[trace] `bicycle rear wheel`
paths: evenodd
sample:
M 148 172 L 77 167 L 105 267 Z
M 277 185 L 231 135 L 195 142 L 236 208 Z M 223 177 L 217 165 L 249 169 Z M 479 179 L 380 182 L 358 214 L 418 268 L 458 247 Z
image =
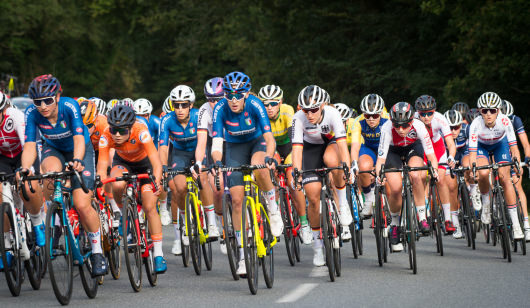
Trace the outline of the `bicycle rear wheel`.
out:
M 131 286 L 135 292 L 140 292 L 142 285 L 142 263 L 140 241 L 140 235 L 137 204 L 129 197 L 125 197 L 122 210 L 122 226 L 125 237 L 123 244 L 127 270 Z
M 109 234 L 110 250 L 106 252 L 106 256 L 109 261 L 109 266 L 112 277 L 116 280 L 119 279 L 121 271 L 121 261 L 120 238 L 119 233 L 118 226 L 112 226 Z M 114 215 L 112 211 L 108 211 L 109 220 L 114 221 Z
M 250 197 L 246 197 L 245 206 L 242 212 L 242 229 L 241 233 L 245 264 L 246 268 L 248 285 L 250 290 L 253 295 L 257 294 L 258 288 L 258 272 L 259 260 L 257 254 L 256 240 L 255 237 L 259 235 L 256 234 L 256 227 L 254 223 L 254 215 Z M 245 227 L 247 220 L 248 222 L 248 231 Z
M 63 305 L 67 305 L 71 298 L 73 283 L 73 259 L 71 243 L 68 239 L 67 232 L 69 232 L 69 227 L 65 225 L 65 221 L 63 215 L 62 205 L 54 201 L 48 209 L 46 220 L 46 242 L 45 251 L 46 261 L 48 265 L 50 278 L 56 299 Z
M 475 240 L 476 236 L 475 223 L 475 218 L 469 197 L 470 194 L 465 185 L 461 185 L 460 196 L 459 200 L 461 200 L 461 204 L 463 211 L 462 210 L 463 216 L 463 225 L 465 228 L 466 236 L 468 247 L 472 247 L 473 251 L 476 249 Z
M 78 266 L 83 287 L 84 290 L 87 296 L 92 299 L 96 297 L 98 289 L 98 285 L 97 278 L 91 278 L 92 269 L 92 265 L 89 256 L 83 260 L 83 264 Z M 91 245 L 88 236 L 84 230 L 81 228 L 80 233 L 78 238 L 78 242 L 81 255 L 86 256 L 91 253 Z
M 412 207 L 412 203 L 411 192 L 407 190 L 406 195 L 406 206 L 405 204 L 406 212 L 406 228 L 405 226 L 407 244 L 408 244 L 409 261 L 410 269 L 413 269 L 413 274 L 417 274 L 417 266 L 416 245 L 416 241 L 417 219 L 414 211 Z
M 13 209 L 9 203 L 4 202 L 1 204 L 0 229 L 0 251 L 4 267 L 4 271 L 9 289 L 13 296 L 19 296 L 23 279 L 23 271 L 21 254 L 16 240 L 20 235 L 15 236 L 14 232 L 7 231 L 8 233 L 4 233 L 4 227 L 9 230 L 14 230 L 14 226 L 16 226 L 17 222 L 14 218 L 17 214 L 13 212 Z M 5 242 L 6 237 L 8 239 L 11 247 L 6 247 Z M 11 254 L 11 264 L 8 263 L 7 253 Z M 7 220 L 8 226 L 4 225 Z M 5 217 L 7 214 L 7 219 Z
M 376 243 L 377 254 L 379 266 L 382 267 L 384 262 L 384 256 L 385 242 L 383 236 L 383 228 L 384 224 L 382 216 L 382 202 L 383 198 L 382 193 L 380 188 L 378 187 L 376 191 L 375 204 L 375 212 L 373 217 L 374 227 L 374 232 Z
M 436 245 L 437 251 L 442 257 L 444 253 L 443 248 L 442 231 L 441 227 L 443 214 L 440 214 L 442 210 L 440 206 L 438 191 L 436 185 L 430 185 L 431 200 L 430 204 L 432 212 L 431 217 L 433 220 L 433 228 L 434 236 L 436 240 Z
M 199 227 L 200 223 L 196 211 L 196 207 L 189 193 L 186 196 L 186 210 L 186 222 L 187 234 L 189 239 L 189 243 L 192 262 L 196 275 L 201 275 L 202 260 L 201 259 L 201 249 L 199 233 Z
M 235 280 L 239 280 L 239 275 L 237 275 L 237 264 L 239 260 L 239 247 L 237 244 L 237 240 L 235 236 L 235 232 L 232 221 L 232 210 L 230 197 L 227 193 L 223 197 L 223 230 L 229 264 L 233 279 Z
M 347 184 L 349 185 L 346 185 L 346 194 L 348 197 L 348 205 L 350 209 L 350 212 L 354 215 L 353 218 L 354 218 L 352 223 L 348 226 L 350 231 L 351 237 L 351 242 L 354 259 L 358 259 L 358 255 L 357 238 L 358 240 L 357 233 L 358 231 L 356 227 L 355 217 L 354 213 L 356 213 L 355 207 L 358 207 L 355 203 L 355 196 L 353 191 L 352 190 L 352 185 Z
M 30 259 L 24 262 L 25 268 L 31 285 L 34 290 L 40 289 L 45 260 L 44 253 L 44 249 L 36 245 L 35 235 L 33 231 L 32 224 L 28 213 L 26 211 L 25 216 L 26 222 L 23 227 L 26 234 L 26 240 L 28 248 L 30 252 Z M 0 230 L 4 230 L 2 227 Z
M 330 220 L 331 218 L 329 214 L 329 210 L 326 195 L 324 192 L 321 192 L 321 207 L 320 222 L 322 238 L 324 245 L 325 254 L 326 260 L 326 264 L 328 268 L 329 275 L 331 282 L 335 281 L 335 273 L 333 256 L 332 247 L 332 236 L 329 231 L 330 225 Z
M 202 251 L 204 259 L 204 263 L 207 270 L 211 271 L 213 263 L 212 242 L 212 238 L 211 240 L 208 236 L 205 243 L 201 244 Z M 204 209 L 201 209 L 202 213 L 203 220 L 202 228 L 203 226 L 203 232 L 204 234 L 208 234 L 208 227 L 210 223 L 208 219 L 208 215 L 205 215 Z M 213 239 L 216 240 L 218 239 Z
M 157 281 L 158 275 L 154 269 L 154 248 L 152 240 L 150 236 L 148 222 L 146 219 L 143 226 L 141 226 L 142 232 L 142 237 L 145 233 L 145 238 L 142 238 L 142 242 L 146 245 L 145 246 L 149 251 L 149 255 L 143 259 L 144 264 L 148 280 L 151 286 L 154 287 L 157 285 Z
M 508 263 L 512 261 L 511 255 L 510 238 L 508 227 L 508 222 L 506 212 L 506 207 L 504 201 L 504 197 L 501 191 L 497 191 L 499 192 L 495 195 L 495 199 L 497 210 L 499 213 L 498 218 L 502 221 L 498 222 L 498 226 L 501 244 L 503 251 L 503 257 L 508 260 Z
M 274 239 L 271 232 L 270 223 L 266 212 L 263 207 L 260 207 L 260 215 L 261 219 L 257 223 L 263 227 L 259 229 L 263 229 L 262 237 L 263 243 L 266 249 L 266 255 L 261 258 L 261 262 L 263 271 L 264 279 L 266 283 L 267 288 L 272 288 L 274 281 L 274 251 L 271 245 Z
M 284 237 L 285 245 L 289 262 L 291 266 L 294 266 L 296 262 L 296 258 L 294 248 L 294 239 L 292 227 L 293 226 L 291 218 L 291 213 L 290 213 L 285 194 L 281 189 L 279 195 L 280 207 L 282 216 L 285 228 L 284 229 Z
M 341 236 L 343 227 L 340 223 L 338 211 L 337 207 L 334 201 L 331 201 L 329 204 L 333 210 L 331 214 L 332 220 L 330 225 L 331 229 L 330 228 L 330 233 L 333 237 L 332 245 L 333 259 L 336 277 L 341 277 L 341 253 L 340 248 L 341 244 L 341 240 L 340 236 Z
M 359 227 L 356 231 L 356 243 L 358 255 L 361 256 L 363 255 L 363 243 L 362 234 L 364 222 L 363 220 L 359 218 Z M 356 193 L 355 196 L 357 204 L 358 205 L 360 204 L 360 200 L 361 201 L 358 193 Z M 352 236 L 353 238 L 353 233 Z

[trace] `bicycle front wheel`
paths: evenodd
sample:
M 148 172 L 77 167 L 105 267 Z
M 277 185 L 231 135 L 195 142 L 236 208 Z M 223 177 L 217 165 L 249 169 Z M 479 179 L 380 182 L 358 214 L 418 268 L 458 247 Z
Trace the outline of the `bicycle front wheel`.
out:
M 331 219 L 328 206 L 326 195 L 324 192 L 321 192 L 321 207 L 320 222 L 322 238 L 324 246 L 326 260 L 326 264 L 328 268 L 329 277 L 332 282 L 335 281 L 335 272 L 332 248 L 332 234 L 330 234 L 330 223 Z
M 237 275 L 237 263 L 239 259 L 239 247 L 237 244 L 237 240 L 235 236 L 235 232 L 232 221 L 232 212 L 230 196 L 226 193 L 223 197 L 223 229 L 224 237 L 230 269 L 234 280 L 239 280 L 239 275 Z
M 379 266 L 382 267 L 384 262 L 384 244 L 385 246 L 383 235 L 385 234 L 383 233 L 384 223 L 382 217 L 382 202 L 383 198 L 382 193 L 380 188 L 378 187 L 376 191 L 375 204 L 375 215 L 373 216 L 374 228 L 374 232 L 376 243 L 377 254 Z
M 92 265 L 89 257 L 84 259 L 82 264 L 78 266 L 83 287 L 84 290 L 87 296 L 92 299 L 96 297 L 98 289 L 98 285 L 97 278 L 91 278 L 92 269 Z M 82 256 L 88 255 L 91 251 L 91 245 L 87 235 L 85 231 L 81 229 L 79 237 L 78 236 L 80 252 Z
M 21 290 L 21 286 L 23 278 L 22 260 L 20 251 L 16 239 L 21 235 L 15 235 L 14 232 L 7 231 L 7 233 L 4 233 L 4 228 L 10 230 L 14 230 L 14 226 L 16 226 L 17 222 L 14 218 L 17 214 L 13 212 L 13 207 L 8 203 L 5 202 L 1 204 L 0 231 L 0 251 L 4 267 L 4 271 L 9 289 L 13 296 L 19 296 Z M 6 215 L 10 226 L 5 226 L 6 218 Z M 11 260 L 8 264 L 8 252 L 11 256 Z M 11 247 L 6 247 L 6 238 Z
M 189 193 L 186 196 L 186 206 L 185 210 L 187 234 L 188 236 L 192 262 L 196 275 L 201 275 L 201 248 L 199 232 L 200 224 L 196 209 L 198 205 L 195 204 L 193 199 Z
M 140 292 L 142 285 L 142 262 L 140 242 L 140 235 L 137 204 L 129 197 L 125 197 L 122 210 L 122 224 L 123 232 L 126 237 L 123 241 L 123 243 L 126 265 L 131 286 L 135 292 Z
M 432 212 L 431 217 L 432 221 L 433 219 L 432 227 L 436 241 L 437 251 L 442 257 L 444 253 L 443 251 L 442 232 L 441 225 L 443 222 L 442 218 L 443 214 L 441 213 L 442 209 L 440 207 L 440 201 L 437 189 L 435 185 L 431 185 L 431 204 L 430 202 Z
M 294 247 L 294 239 L 292 227 L 293 226 L 291 218 L 291 214 L 288 206 L 286 197 L 284 192 L 280 190 L 279 197 L 280 204 L 279 204 L 285 228 L 284 229 L 284 237 L 285 245 L 289 262 L 291 266 L 294 266 L 296 262 Z
M 247 275 L 246 273 L 249 289 L 253 295 L 257 294 L 258 288 L 258 269 L 259 263 L 257 253 L 256 240 L 255 236 L 260 236 L 256 234 L 255 218 L 252 204 L 253 200 L 247 196 L 244 209 L 242 211 L 242 218 L 241 229 L 242 242 L 244 253 L 244 257 Z M 248 231 L 245 227 L 247 220 L 248 222 Z
M 274 238 L 272 235 L 270 225 L 267 214 L 263 207 L 260 207 L 260 215 L 261 219 L 257 222 L 260 226 L 260 230 L 263 229 L 263 233 L 261 234 L 263 243 L 266 249 L 266 255 L 261 258 L 262 269 L 267 288 L 272 288 L 274 281 L 274 251 L 272 245 Z
M 121 257 L 120 242 L 120 238 L 118 228 L 118 226 L 112 226 L 109 236 L 110 246 L 110 250 L 106 254 L 107 258 L 109 261 L 109 266 L 111 274 L 114 280 L 119 279 L 121 271 Z M 112 222 L 114 218 L 112 211 L 107 211 L 109 220 Z
M 506 206 L 504 200 L 505 200 L 501 190 L 495 196 L 495 200 L 496 206 L 498 213 L 498 219 L 501 220 L 497 222 L 500 238 L 501 244 L 503 251 L 503 257 L 509 261 L 507 262 L 512 262 L 511 254 L 510 237 L 508 227 L 508 221 L 506 213 Z
M 416 216 L 412 207 L 412 203 L 411 192 L 407 190 L 406 195 L 406 206 L 405 204 L 406 212 L 406 225 L 405 230 L 406 234 L 406 238 L 408 246 L 409 261 L 410 269 L 413 269 L 413 274 L 417 274 L 417 269 L 416 246 L 416 240 L 417 220 Z
M 35 235 L 33 231 L 32 224 L 28 213 L 26 211 L 25 216 L 26 222 L 23 226 L 23 231 L 26 232 L 26 240 L 28 248 L 30 252 L 30 259 L 24 262 L 25 268 L 31 285 L 34 290 L 40 289 L 45 260 L 44 253 L 44 249 L 36 245 L 36 240 Z M 0 230 L 4 230 L 1 227 Z

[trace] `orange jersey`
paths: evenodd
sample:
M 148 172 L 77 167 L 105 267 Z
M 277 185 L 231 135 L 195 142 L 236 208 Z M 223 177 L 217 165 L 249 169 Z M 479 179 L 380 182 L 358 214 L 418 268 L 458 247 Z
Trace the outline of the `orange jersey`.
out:
M 164 112 L 162 112 L 159 116 L 160 120 L 161 119 L 167 114 Z
M 150 155 L 158 155 L 157 150 L 146 126 L 137 121 L 133 125 L 131 129 L 129 139 L 124 143 L 120 145 L 115 144 L 114 140 L 113 140 L 108 126 L 104 131 L 99 141 L 99 162 L 104 161 L 108 161 L 109 157 L 109 149 L 113 147 L 116 151 L 116 154 L 120 156 L 123 160 L 131 162 L 138 162 Z
M 94 124 L 95 129 L 91 136 L 90 137 L 95 151 L 98 151 L 98 146 L 100 138 L 107 127 L 108 125 L 106 116 L 99 114 L 96 119 L 96 120 Z

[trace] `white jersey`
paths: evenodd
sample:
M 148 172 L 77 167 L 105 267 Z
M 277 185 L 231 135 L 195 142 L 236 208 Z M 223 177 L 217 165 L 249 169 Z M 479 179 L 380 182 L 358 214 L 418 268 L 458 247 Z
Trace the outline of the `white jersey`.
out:
M 292 128 L 292 144 L 302 144 L 305 142 L 312 144 L 325 144 L 333 140 L 346 139 L 346 131 L 340 114 L 338 110 L 329 106 L 324 106 L 322 113 L 323 114 L 321 122 L 316 124 L 311 124 L 302 110 L 298 110 L 293 117 Z
M 207 130 L 210 137 L 212 137 L 213 117 L 213 109 L 210 104 L 211 103 L 205 102 L 200 108 L 198 112 L 198 130 Z
M 25 138 L 24 136 L 25 130 L 24 113 L 16 108 L 12 107 L 8 107 L 5 112 L 2 122 L 0 125 L 0 155 L 12 158 L 16 156 L 21 153 Z
M 442 140 L 446 137 L 451 136 L 451 131 L 450 126 L 446 118 L 442 114 L 438 112 L 434 112 L 432 120 L 429 127 L 426 126 L 428 132 L 430 136 L 433 143 L 436 143 Z M 414 118 L 419 119 L 419 114 L 417 111 Z
M 486 126 L 482 116 L 476 117 L 470 125 L 469 132 L 469 151 L 477 151 L 477 147 L 479 142 L 486 145 L 493 145 L 500 141 L 506 136 L 509 145 L 512 146 L 517 144 L 516 138 L 513 126 L 509 118 L 505 115 L 498 113 L 494 126 L 490 128 Z
M 378 152 L 378 158 L 386 159 L 388 152 L 390 146 L 404 147 L 412 145 L 419 139 L 422 144 L 425 155 L 433 154 L 434 152 L 433 145 L 428 131 L 423 122 L 417 119 L 413 119 L 410 130 L 405 137 L 401 137 L 394 129 L 391 121 L 386 121 L 381 128 L 381 134 Z

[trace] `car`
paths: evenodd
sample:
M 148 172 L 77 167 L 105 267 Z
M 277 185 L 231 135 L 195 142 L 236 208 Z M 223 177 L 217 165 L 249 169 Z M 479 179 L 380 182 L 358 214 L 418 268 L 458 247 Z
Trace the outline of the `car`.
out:
M 18 96 L 20 97 L 15 97 L 11 98 L 12 105 L 18 109 L 24 112 L 28 106 L 29 106 L 33 104 L 33 102 L 30 98 L 22 96 Z

